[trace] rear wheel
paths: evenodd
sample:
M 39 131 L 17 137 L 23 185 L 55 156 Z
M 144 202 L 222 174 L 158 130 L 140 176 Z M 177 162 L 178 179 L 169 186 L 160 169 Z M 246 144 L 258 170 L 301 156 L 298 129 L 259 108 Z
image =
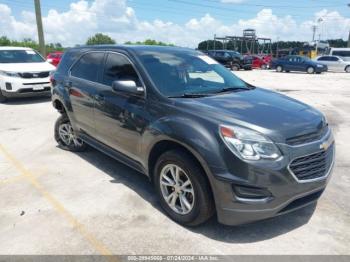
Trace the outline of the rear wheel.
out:
M 313 74 L 315 71 L 316 70 L 312 67 L 308 67 L 307 70 L 308 75 L 309 74 Z
M 279 65 L 276 67 L 276 71 L 279 72 L 283 72 L 283 67 Z
M 154 182 L 157 193 L 162 207 L 169 216 L 175 221 L 181 224 L 189 226 L 195 226 L 205 222 L 207 220 L 214 214 L 214 204 L 209 184 L 205 175 L 200 167 L 187 152 L 180 150 L 173 150 L 167 152 L 160 156 L 155 167 Z
M 87 146 L 83 140 L 76 136 L 76 135 L 71 124 L 69 119 L 67 115 L 63 114 L 57 120 L 55 126 L 55 139 L 61 148 L 67 150 L 76 152 L 83 151 L 87 148 Z
M 350 66 L 348 66 L 345 68 L 345 72 L 350 73 Z
M 239 69 L 239 65 L 235 64 L 234 63 L 231 67 L 231 70 L 234 71 L 238 71 Z

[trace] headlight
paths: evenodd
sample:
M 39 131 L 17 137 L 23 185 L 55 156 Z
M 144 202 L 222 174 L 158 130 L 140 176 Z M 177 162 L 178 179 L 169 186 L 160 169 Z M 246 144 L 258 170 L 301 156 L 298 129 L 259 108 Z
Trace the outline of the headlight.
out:
M 280 151 L 272 141 L 263 135 L 255 131 L 248 129 L 240 127 L 234 126 L 220 126 L 220 134 L 225 143 L 230 149 L 233 153 L 242 159 L 247 160 L 271 159 L 273 160 L 279 158 L 281 155 Z
M 1 71 L 0 70 L 0 75 L 8 76 L 13 77 L 20 77 L 20 75 L 16 72 Z

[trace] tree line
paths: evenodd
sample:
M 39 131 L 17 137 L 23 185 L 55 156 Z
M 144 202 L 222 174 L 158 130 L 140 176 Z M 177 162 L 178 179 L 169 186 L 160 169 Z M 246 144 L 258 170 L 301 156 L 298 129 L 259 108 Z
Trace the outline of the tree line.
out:
M 29 38 L 21 40 L 23 41 L 11 40 L 5 36 L 0 36 L 0 46 L 14 46 L 29 47 L 39 51 L 39 44 L 35 41 Z M 280 41 L 271 43 L 272 53 L 276 53 L 277 49 L 286 49 L 303 48 L 305 42 L 297 41 Z M 98 33 L 88 38 L 85 44 L 88 45 L 113 44 L 117 43 L 114 39 L 107 35 L 102 33 Z M 214 48 L 218 50 L 224 48 L 222 41 L 207 40 L 199 43 L 197 48 L 200 50 L 213 50 Z M 140 41 L 134 42 L 128 41 L 123 44 L 129 45 L 153 45 L 170 46 L 174 46 L 173 44 L 155 40 L 151 39 L 147 39 L 144 41 Z M 228 41 L 225 46 L 226 49 L 231 50 L 237 50 L 244 54 L 248 52 L 247 46 L 238 44 L 237 46 L 233 41 Z M 64 48 L 61 43 L 51 43 L 46 45 L 46 49 L 47 53 L 55 51 L 64 51 Z M 347 42 L 342 39 L 332 39 L 328 41 L 331 47 L 347 47 Z M 257 46 L 255 46 L 254 52 L 257 53 Z M 265 50 L 269 52 L 266 48 Z
M 198 49 L 203 51 L 208 50 L 215 50 L 213 49 L 219 50 L 221 49 L 236 50 L 244 54 L 248 53 L 248 49 L 246 45 L 239 42 L 235 45 L 234 41 L 227 41 L 224 47 L 223 42 L 215 40 L 207 40 L 199 43 L 198 45 Z M 300 41 L 278 41 L 271 43 L 271 49 L 273 54 L 276 54 L 277 49 L 294 49 L 303 48 L 306 42 Z M 342 39 L 332 39 L 328 40 L 330 47 L 347 47 L 347 42 Z M 253 51 L 253 52 L 258 54 L 258 48 L 256 44 Z M 269 52 L 266 47 L 265 51 Z
M 39 51 L 39 44 L 35 41 L 29 38 L 23 39 L 22 41 L 12 40 L 5 36 L 0 36 L 0 46 L 9 46 L 28 47 L 33 49 Z M 101 33 L 98 33 L 88 38 L 85 44 L 88 45 L 114 44 L 117 42 L 109 36 Z M 144 41 L 140 41 L 134 42 L 128 41 L 123 44 L 129 45 L 154 45 L 169 46 L 173 46 L 173 44 L 155 40 L 151 39 L 147 39 Z M 46 52 L 49 53 L 55 51 L 64 51 L 64 48 L 61 43 L 51 43 L 46 45 Z

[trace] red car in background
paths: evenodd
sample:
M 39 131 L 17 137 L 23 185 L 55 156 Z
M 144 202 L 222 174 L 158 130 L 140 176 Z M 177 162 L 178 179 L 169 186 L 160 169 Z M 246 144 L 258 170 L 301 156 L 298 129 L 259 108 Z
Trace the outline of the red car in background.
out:
M 62 57 L 63 53 L 64 52 L 58 51 L 57 52 L 53 52 L 48 54 L 46 59 L 47 61 L 48 62 L 57 67 L 57 66 L 59 63 Z
M 270 68 L 271 56 L 268 55 L 264 56 L 260 56 L 254 55 L 252 57 L 253 61 L 252 64 L 252 68 L 255 68 L 266 69 Z

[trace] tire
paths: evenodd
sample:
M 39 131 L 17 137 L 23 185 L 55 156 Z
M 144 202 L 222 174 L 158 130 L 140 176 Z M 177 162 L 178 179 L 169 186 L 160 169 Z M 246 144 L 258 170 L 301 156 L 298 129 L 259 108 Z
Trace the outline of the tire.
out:
M 172 150 L 166 152 L 159 157 L 154 170 L 154 185 L 162 207 L 171 219 L 180 224 L 187 226 L 196 226 L 201 224 L 208 220 L 213 215 L 215 211 L 214 203 L 209 183 L 206 176 L 199 165 L 190 154 L 182 150 Z M 175 183 L 176 179 L 171 175 L 176 173 L 177 168 L 179 176 L 178 183 Z M 187 192 L 183 191 L 180 185 L 184 184 L 187 183 L 186 190 L 192 192 Z M 169 205 L 166 200 L 165 197 L 169 197 Z M 168 178 L 164 180 L 164 174 Z M 187 200 L 188 205 L 184 204 Z M 186 198 L 186 201 L 181 199 Z M 170 205 L 173 201 L 173 206 Z
M 346 74 L 347 73 L 350 73 L 350 66 L 347 66 L 345 69 Z
M 309 74 L 314 74 L 315 73 L 315 69 L 314 68 L 310 66 L 310 67 L 307 68 L 306 72 Z
M 7 99 L 2 93 L 0 88 L 0 103 L 4 103 L 8 100 Z
M 59 145 L 62 149 L 70 151 L 77 152 L 85 151 L 87 147 L 86 143 L 82 140 L 79 138 L 75 136 L 73 128 L 67 115 L 66 114 L 62 114 L 57 120 L 55 124 L 55 134 L 54 132 L 55 139 Z M 64 132 L 66 133 L 64 136 Z
M 279 72 L 283 72 L 283 67 L 280 65 L 279 64 L 276 68 L 276 71 Z
M 234 64 L 231 66 L 231 70 L 234 71 L 239 71 L 240 67 L 238 66 L 240 65 Z
M 267 65 L 266 64 L 262 64 L 260 68 L 263 70 L 266 70 L 267 69 Z

